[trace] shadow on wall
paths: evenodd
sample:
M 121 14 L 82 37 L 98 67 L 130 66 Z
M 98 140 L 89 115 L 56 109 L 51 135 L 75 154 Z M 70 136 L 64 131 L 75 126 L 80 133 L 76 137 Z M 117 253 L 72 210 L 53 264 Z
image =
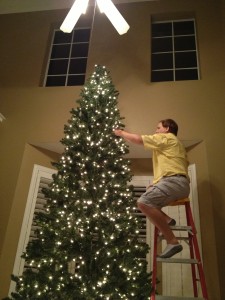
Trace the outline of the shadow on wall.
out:
M 220 224 L 221 220 L 217 220 L 213 207 L 213 200 L 211 196 L 211 189 L 212 187 L 210 182 L 205 180 L 198 185 L 199 202 L 200 218 L 201 237 L 202 243 L 203 263 L 204 271 L 206 279 L 206 283 L 209 296 L 209 299 L 218 300 L 225 299 L 220 297 L 220 291 L 219 284 L 220 278 L 216 278 L 221 265 L 222 261 L 218 263 L 218 248 L 222 249 L 218 245 L 218 239 L 216 236 L 217 231 L 216 228 L 216 223 Z M 221 253 L 221 260 L 225 261 L 224 254 Z M 218 195 L 217 200 L 222 197 L 219 197 L 219 191 L 217 190 Z M 223 272 L 221 270 L 220 274 Z M 221 284 L 222 287 L 222 281 Z
M 225 271 L 224 273 L 225 267 L 225 240 L 224 236 L 225 224 L 225 218 L 224 214 L 225 208 L 224 194 L 221 191 L 215 184 L 211 183 L 211 189 L 213 197 L 212 198 L 212 207 L 214 230 L 213 234 L 215 235 L 215 244 L 212 243 L 217 255 L 216 255 L 218 266 L 218 272 L 219 276 L 218 281 L 219 281 L 221 290 L 220 291 L 220 299 L 225 299 Z M 217 180 L 212 178 L 212 182 L 217 182 Z M 214 278 L 210 278 L 211 285 L 213 279 Z

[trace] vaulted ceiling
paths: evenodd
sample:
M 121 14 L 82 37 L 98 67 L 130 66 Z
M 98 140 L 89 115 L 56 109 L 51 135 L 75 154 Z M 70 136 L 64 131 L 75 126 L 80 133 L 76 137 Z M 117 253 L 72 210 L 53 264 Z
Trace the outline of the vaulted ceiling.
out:
M 74 2 L 74 0 L 16 0 L 18 1 L 12 0 L 0 0 L 0 14 L 17 13 L 36 11 L 63 9 L 70 8 Z M 152 1 L 159 1 L 157 0 L 114 0 L 112 1 L 116 4 L 121 3 L 126 3 Z M 95 0 L 90 0 L 93 5 Z

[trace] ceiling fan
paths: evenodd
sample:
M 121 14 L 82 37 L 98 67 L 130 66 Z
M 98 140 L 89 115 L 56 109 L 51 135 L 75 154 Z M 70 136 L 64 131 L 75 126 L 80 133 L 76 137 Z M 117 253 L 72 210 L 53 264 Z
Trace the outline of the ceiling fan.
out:
M 111 0 L 96 0 L 98 6 L 101 13 L 105 13 L 108 18 L 117 31 L 120 35 L 124 34 L 128 31 L 130 27 Z M 60 28 L 63 32 L 68 33 L 70 33 L 73 29 L 76 24 L 82 13 L 85 14 L 89 1 L 90 0 L 75 0 L 75 1 L 67 15 L 65 19 Z

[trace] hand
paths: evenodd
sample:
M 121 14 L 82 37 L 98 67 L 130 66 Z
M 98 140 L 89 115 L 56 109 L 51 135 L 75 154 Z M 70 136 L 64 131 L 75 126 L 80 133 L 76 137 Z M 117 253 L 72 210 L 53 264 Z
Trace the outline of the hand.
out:
M 115 135 L 118 136 L 122 136 L 122 134 L 123 130 L 119 129 L 115 129 L 114 132 Z
M 119 136 L 125 139 L 126 141 L 141 145 L 143 145 L 143 141 L 141 135 L 130 133 L 126 131 L 120 129 L 117 129 L 113 130 L 115 135 L 118 136 Z

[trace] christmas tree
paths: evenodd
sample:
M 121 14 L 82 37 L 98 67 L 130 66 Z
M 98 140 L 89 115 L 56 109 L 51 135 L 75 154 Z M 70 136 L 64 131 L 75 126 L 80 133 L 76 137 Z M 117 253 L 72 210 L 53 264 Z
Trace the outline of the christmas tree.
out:
M 151 286 L 145 258 L 149 247 L 138 239 L 141 226 L 141 222 L 135 214 L 136 204 L 133 195 L 132 188 L 129 184 L 131 177 L 129 161 L 123 157 L 129 151 L 128 147 L 121 138 L 114 136 L 113 128 L 124 128 L 117 105 L 119 93 L 115 89 L 108 70 L 101 66 L 95 66 L 95 70 L 82 89 L 77 108 L 71 110 L 71 117 L 64 129 L 65 135 L 61 142 L 64 146 L 64 151 L 58 163 L 54 164 L 57 170 L 50 188 L 44 191 L 48 199 L 45 213 L 38 213 L 34 219 L 38 227 L 37 238 L 28 243 L 27 249 L 23 256 L 29 266 L 21 277 L 12 276 L 16 283 L 16 291 L 12 294 L 10 299 L 75 300 L 117 300 L 121 299 L 134 300 L 149 299 Z

